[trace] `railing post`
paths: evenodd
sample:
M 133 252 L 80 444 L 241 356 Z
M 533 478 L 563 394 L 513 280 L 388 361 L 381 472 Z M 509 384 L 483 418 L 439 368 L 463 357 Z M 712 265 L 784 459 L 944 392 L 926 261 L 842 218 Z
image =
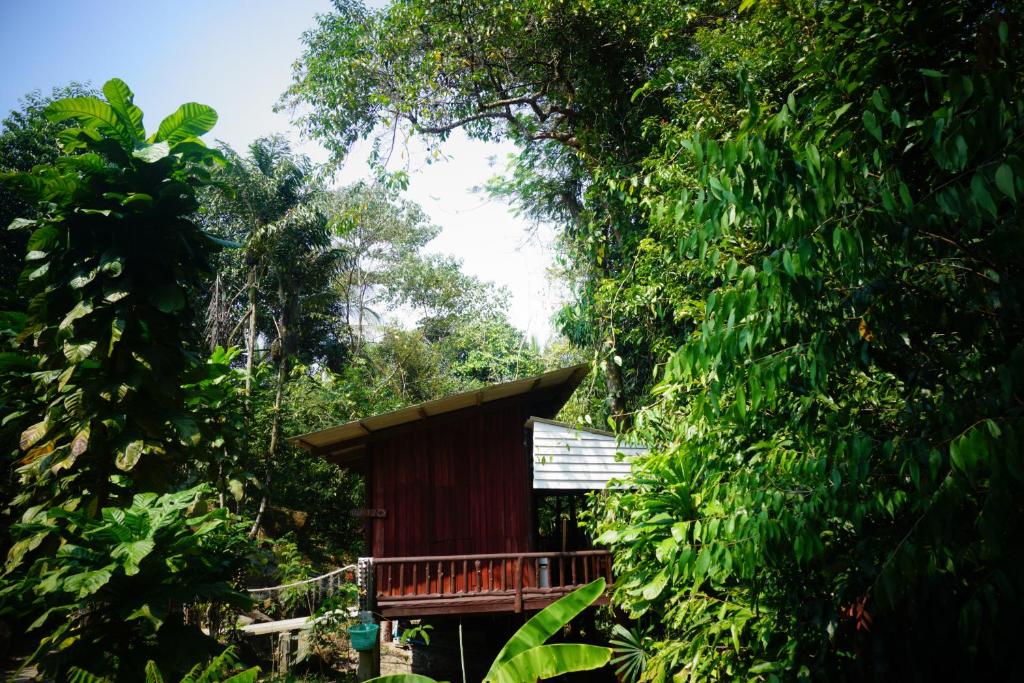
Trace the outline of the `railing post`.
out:
M 373 562 L 373 558 L 367 557 L 358 558 L 357 565 L 357 585 L 359 592 L 359 605 L 360 611 L 374 611 L 376 604 L 376 592 L 375 569 Z
M 514 612 L 518 614 L 523 611 L 523 594 L 522 555 L 516 557 L 514 577 L 515 589 L 514 608 Z
M 359 558 L 357 566 L 357 577 L 360 601 L 360 620 L 365 623 L 371 623 L 375 622 L 376 598 L 376 580 L 373 558 Z M 379 676 L 380 666 L 380 660 L 379 633 L 378 641 L 370 651 L 360 651 L 357 672 L 357 680 L 364 681 Z

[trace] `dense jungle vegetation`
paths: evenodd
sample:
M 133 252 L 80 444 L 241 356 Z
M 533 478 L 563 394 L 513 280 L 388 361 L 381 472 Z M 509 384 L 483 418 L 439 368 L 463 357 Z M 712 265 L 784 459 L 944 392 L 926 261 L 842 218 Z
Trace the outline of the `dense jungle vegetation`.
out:
M 333 12 L 317 16 L 280 107 L 340 161 L 358 140 L 373 139 L 376 181 L 341 188 L 279 137 L 267 136 L 241 151 L 202 143 L 218 117 L 209 107 L 189 102 L 149 130 L 128 86 L 114 78 L 97 91 L 77 83 L 26 98 L 0 131 L 2 252 L 2 433 L 8 472 L 2 481 L 7 562 L 0 588 L 1 614 L 44 671 L 57 678 L 87 660 L 95 673 L 133 681 L 149 660 L 181 674 L 216 645 L 182 617 L 180 605 L 242 603 L 241 582 L 290 567 L 266 540 L 291 533 L 308 562 L 331 564 L 359 552 L 348 510 L 358 505 L 359 481 L 285 444 L 288 435 L 582 359 L 594 361 L 595 390 L 577 397 L 565 417 L 602 423 L 652 447 L 621 486 L 592 496 L 587 530 L 615 556 L 614 603 L 633 625 L 616 633 L 625 677 L 642 680 L 863 680 L 1008 677 L 1022 665 L 1014 624 L 1024 604 L 1024 242 L 1019 201 L 1024 190 L 1024 18 L 1018 3 L 956 0 L 878 2 L 587 0 L 401 0 L 375 10 L 356 0 L 335 0 Z M 440 229 L 400 194 L 407 176 L 389 164 L 394 147 L 409 143 L 440 149 L 456 129 L 481 140 L 511 140 L 519 152 L 485 189 L 531 220 L 557 225 L 559 269 L 574 297 L 556 318 L 563 340 L 540 351 L 508 322 L 505 293 L 423 249 Z

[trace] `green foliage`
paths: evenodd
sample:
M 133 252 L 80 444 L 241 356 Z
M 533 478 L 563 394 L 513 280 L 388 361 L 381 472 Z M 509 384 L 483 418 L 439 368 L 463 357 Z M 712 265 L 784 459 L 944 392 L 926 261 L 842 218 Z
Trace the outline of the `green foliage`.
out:
M 244 156 L 225 146 L 221 150 L 231 165 L 218 178 L 218 187 L 203 194 L 204 211 L 200 220 L 209 228 L 241 245 L 242 249 L 224 251 L 218 259 L 217 273 L 206 318 L 206 335 L 211 347 L 235 345 L 240 332 L 248 336 L 250 310 L 255 307 L 256 333 L 272 341 L 282 336 L 280 325 L 286 323 L 287 353 L 308 362 L 322 362 L 337 370 L 346 356 L 344 332 L 335 322 L 344 313 L 331 288 L 341 264 L 341 252 L 331 244 L 325 195 L 315 166 L 305 156 L 294 153 L 281 135 L 256 139 Z
M 421 624 L 403 631 L 400 638 L 400 642 L 404 644 L 414 639 L 421 639 L 425 645 L 429 646 L 430 642 L 430 638 L 429 631 L 433 629 L 433 626 L 428 624 Z
M 137 493 L 129 507 L 103 507 L 96 516 L 84 510 L 53 508 L 31 514 L 13 531 L 24 538 L 15 545 L 7 559 L 8 572 L 19 566 L 25 554 L 36 548 L 49 550 L 49 554 L 37 558 L 0 591 L 6 617 L 26 613 L 37 617 L 27 630 L 41 635 L 38 647 L 26 664 L 40 662 L 49 675 L 59 678 L 71 663 L 89 663 L 90 668 L 111 672 L 139 671 L 150 658 L 169 671 L 181 671 L 180 662 L 192 660 L 197 652 L 214 652 L 218 646 L 195 625 L 183 622 L 181 608 L 192 603 L 217 601 L 240 608 L 249 605 L 246 597 L 228 587 L 227 581 L 238 571 L 245 547 L 244 535 L 223 508 L 203 513 L 201 498 L 210 491 L 201 487 L 170 494 Z
M 563 654 L 556 654 L 551 658 L 540 652 L 549 652 L 548 648 L 556 646 L 543 644 L 604 593 L 604 579 L 599 579 L 556 600 L 533 616 L 515 632 L 498 654 L 484 677 L 484 681 L 525 680 L 535 680 L 550 676 L 540 676 L 540 670 L 530 670 L 529 665 L 542 665 L 546 671 L 553 663 L 564 663 Z M 560 672 L 581 671 L 603 667 L 610 656 L 610 649 L 584 645 L 575 645 L 577 655 L 581 657 L 578 661 L 590 663 L 598 656 L 597 649 L 603 652 L 604 660 L 594 666 L 581 666 L 579 670 L 565 669 Z M 539 649 L 538 656 L 524 658 L 515 663 L 519 656 Z M 538 671 L 538 676 L 517 679 L 516 676 L 526 676 L 527 671 Z M 558 650 L 565 653 L 569 650 Z
M 350 611 L 357 606 L 359 601 L 358 586 L 354 583 L 347 582 L 342 584 L 326 597 L 322 603 L 313 613 L 314 621 L 310 633 L 310 640 L 314 646 L 323 649 L 336 647 L 335 637 L 342 633 L 345 629 L 353 623 L 353 619 L 350 615 Z
M 317 573 L 311 563 L 301 554 L 290 532 L 273 541 L 272 549 L 280 585 L 296 583 L 312 577 Z M 314 610 L 310 601 L 314 584 L 300 584 L 280 590 L 280 599 L 286 611 L 286 617 L 310 615 Z
M 331 193 L 326 199 L 330 211 L 332 233 L 344 254 L 342 267 L 334 283 L 335 290 L 343 306 L 345 324 L 352 348 L 359 352 L 369 331 L 384 320 L 387 307 L 408 302 L 415 306 L 414 295 L 416 278 L 412 275 L 425 260 L 421 253 L 424 246 L 439 234 L 441 228 L 432 224 L 419 206 L 399 197 L 397 193 L 380 186 L 359 182 Z M 424 294 L 429 297 L 441 288 L 432 282 Z
M 645 676 L 650 679 L 680 672 L 696 679 L 727 677 L 805 678 L 999 676 L 1020 661 L 1011 634 L 1024 590 L 1020 577 L 1024 461 L 1020 444 L 1021 302 L 1019 181 L 1022 125 L 1019 11 L 965 3 L 763 4 L 741 19 L 745 28 L 724 27 L 701 36 L 701 49 L 710 56 L 742 33 L 753 32 L 783 78 L 768 87 L 752 75 L 765 65 L 741 59 L 735 64 L 734 113 L 719 107 L 719 123 L 704 131 L 689 119 L 692 103 L 680 103 L 677 115 L 652 131 L 659 143 L 638 176 L 619 186 L 647 211 L 652 244 L 637 253 L 636 275 L 622 284 L 635 305 L 653 301 L 643 287 L 661 287 L 656 303 L 678 319 L 687 339 L 667 357 L 651 407 L 637 418 L 637 434 L 658 448 L 636 465 L 627 486 L 606 497 L 597 532 L 616 551 L 617 603 L 662 625 Z
M 198 207 L 194 189 L 208 183 L 223 159 L 194 136 L 206 132 L 217 117 L 203 105 L 185 105 L 146 140 L 140 111 L 125 83 L 114 78 L 103 87 L 106 100 L 74 96 L 49 103 L 44 113 L 51 122 L 75 122 L 58 133 L 65 156 L 26 172 L 4 174 L 0 178 L 24 199 L 40 203 L 36 218 L 14 220 L 12 228 L 29 232 L 20 287 L 28 302 L 26 315 L 5 317 L 5 340 L 11 344 L 3 384 L 22 388 L 23 399 L 6 407 L 5 426 L 20 430 L 19 492 L 11 504 L 23 514 L 13 531 L 2 588 L 6 618 L 35 621 L 26 630 L 39 641 L 31 660 L 54 677 L 83 662 L 117 678 L 142 670 L 147 657 L 171 666 L 217 647 L 195 625 L 183 623 L 184 608 L 196 602 L 246 603 L 229 585 L 247 548 L 225 510 L 207 514 L 199 498 L 211 492 L 203 487 L 159 495 L 177 487 L 190 462 L 218 437 L 205 431 L 191 410 L 218 402 L 212 389 L 230 362 L 226 353 L 214 354 L 221 368 L 199 364 L 183 339 L 193 317 L 188 294 L 221 246 L 188 218 Z
M 38 164 L 52 163 L 61 154 L 56 137 L 69 124 L 51 121 L 43 113 L 50 103 L 61 98 L 96 94 L 87 84 L 71 83 L 66 86 L 55 88 L 47 96 L 38 91 L 26 94 L 19 102 L 19 108 L 12 111 L 0 122 L 0 172 L 29 171 Z M 12 308 L 17 300 L 17 279 L 22 269 L 27 235 L 22 231 L 8 231 L 4 229 L 0 234 L 0 309 Z M 19 193 L 0 185 L 0 229 L 5 228 L 16 218 L 37 218 L 36 207 Z
M 362 480 L 357 475 L 284 442 L 271 464 L 274 505 L 279 507 L 269 521 L 273 536 L 293 531 L 302 553 L 325 565 L 338 566 L 358 556 L 362 542 L 359 524 L 348 512 L 362 505 Z M 372 387 L 365 384 L 364 375 L 347 369 L 343 375 L 337 375 L 325 370 L 318 372 L 297 363 L 291 370 L 284 392 L 281 411 L 281 432 L 286 435 L 294 435 L 343 423 L 371 405 L 375 397 L 363 395 Z M 251 455 L 243 456 L 248 463 L 269 441 L 273 394 L 268 382 L 258 379 L 254 388 L 253 406 L 254 420 L 246 431 L 244 447 Z M 247 478 L 241 508 L 252 510 L 262 484 Z M 306 516 L 304 524 L 299 528 L 286 524 L 274 525 L 291 510 L 302 511 Z
M 613 647 L 614 656 L 610 663 L 616 665 L 616 673 L 623 680 L 633 683 L 642 680 L 647 669 L 651 644 L 650 629 L 643 630 L 639 628 L 627 629 L 620 624 L 614 624 L 612 628 L 613 637 L 608 641 Z
M 209 483 L 216 488 L 221 507 L 234 502 L 236 512 L 244 498 L 246 485 L 255 479 L 248 467 L 244 447 L 246 436 L 243 398 L 244 372 L 236 366 L 241 352 L 237 347 L 225 348 L 217 346 L 207 357 L 204 364 L 193 367 L 186 375 L 187 383 L 183 384 L 186 410 L 194 418 L 202 436 L 202 441 L 195 458 L 188 463 L 186 473 L 188 478 Z
M 382 123 L 439 142 L 458 127 L 479 138 L 507 137 L 523 146 L 507 178 L 490 186 L 532 218 L 563 223 L 561 264 L 578 300 L 561 314 L 561 329 L 600 366 L 608 388 L 607 414 L 621 418 L 654 379 L 648 408 L 635 416 L 636 436 L 656 446 L 624 486 L 605 497 L 595 530 L 616 552 L 616 602 L 658 626 L 644 678 L 947 677 L 1006 673 L 1020 657 L 1009 636 L 1021 604 L 1022 512 L 1020 291 L 1021 97 L 1020 8 L 1010 3 L 823 3 L 505 2 L 436 3 L 413 0 L 375 11 L 347 1 L 317 21 L 285 102 L 301 106 L 302 123 L 338 154 Z
M 554 644 L 533 647 L 511 658 L 485 680 L 497 683 L 516 683 L 553 678 L 575 672 L 598 669 L 606 665 L 610 658 L 611 652 L 608 648 L 590 645 L 574 644 Z
M 413 132 L 443 137 L 458 127 L 483 140 L 505 134 L 521 142 L 553 140 L 578 146 L 593 142 L 576 137 L 574 126 L 581 117 L 591 128 L 598 119 L 609 121 L 628 111 L 630 95 L 643 83 L 643 50 L 655 31 L 685 15 L 680 11 L 654 3 L 578 2 L 485 0 L 463 7 L 427 2 L 396 3 L 377 11 L 356 1 L 337 2 L 334 11 L 317 17 L 317 26 L 302 37 L 307 49 L 295 69 L 295 82 L 282 99 L 282 106 L 308 106 L 301 111 L 303 126 L 341 156 L 354 141 L 370 134 L 379 123 L 408 126 Z M 631 90 L 618 88 L 624 81 L 635 84 Z M 611 40 L 617 46 L 613 56 L 606 48 Z M 595 57 L 591 62 L 576 61 L 583 56 Z
M 630 271 L 632 251 L 643 232 L 642 214 L 618 186 L 646 155 L 651 143 L 644 133 L 644 121 L 668 114 L 663 98 L 639 92 L 671 60 L 693 53 L 693 35 L 704 26 L 732 17 L 732 3 L 706 2 L 685 5 L 657 2 L 530 0 L 482 0 L 456 5 L 415 0 L 372 10 L 357 2 L 341 2 L 302 38 L 306 48 L 281 104 L 296 108 L 302 125 L 340 159 L 352 143 L 383 125 L 393 130 L 392 145 L 404 135 L 421 136 L 433 147 L 458 128 L 478 139 L 508 138 L 522 147 L 506 178 L 488 186 L 532 219 L 553 220 L 565 227 L 560 245 L 563 272 L 579 301 L 561 316 L 560 327 L 573 343 L 596 353 L 605 378 L 607 401 L 596 421 L 612 413 L 621 420 L 650 383 L 657 352 L 681 340 L 664 308 L 654 314 L 646 308 L 628 317 L 615 303 L 618 276 Z M 690 82 L 654 85 L 654 92 L 671 87 L 680 98 L 693 96 Z M 670 337 L 660 349 L 651 349 L 651 334 L 633 333 L 633 329 Z M 379 158 L 390 158 L 390 149 L 379 149 Z
M 82 126 L 61 132 L 65 150 L 79 152 L 28 172 L 4 175 L 5 183 L 46 204 L 45 214 L 37 220 L 19 222 L 18 228 L 31 230 L 20 284 L 29 301 L 27 321 L 18 338 L 22 349 L 40 358 L 33 380 L 41 415 L 20 434 L 22 491 L 15 503 L 78 505 L 95 510 L 131 485 L 157 489 L 165 486 L 170 470 L 201 439 L 197 424 L 185 411 L 178 379 L 194 362 L 180 343 L 181 331 L 191 316 L 184 287 L 209 267 L 208 256 L 218 247 L 186 216 L 196 209 L 194 187 L 210 180 L 210 169 L 221 157 L 194 138 L 147 143 L 140 140 L 141 119 L 124 84 L 115 79 L 106 87 L 114 103 L 83 97 L 60 100 L 48 106 L 46 116 L 58 122 L 72 117 Z M 23 415 L 7 414 L 6 421 L 23 420 Z M 115 484 L 114 473 L 129 477 Z
M 269 398 L 266 438 L 251 439 L 236 461 L 244 468 L 261 469 L 260 497 L 251 536 L 263 529 L 276 461 L 282 453 L 282 404 L 291 361 L 302 346 L 331 350 L 337 348 L 330 335 L 309 335 L 311 321 L 313 331 L 323 330 L 322 319 L 332 311 L 330 284 L 339 266 L 339 251 L 332 245 L 326 217 L 320 206 L 321 189 L 308 158 L 294 154 L 282 136 L 256 139 L 245 158 L 225 147 L 225 154 L 232 163 L 217 191 L 207 196 L 209 207 L 217 211 L 213 224 L 227 228 L 227 233 L 241 238 L 245 247 L 233 256 L 224 259 L 214 284 L 205 327 L 210 345 L 231 344 L 234 334 L 245 325 L 246 364 L 243 395 L 247 431 L 251 427 L 255 408 L 266 405 L 263 400 L 253 400 L 258 373 L 257 346 L 261 333 L 270 343 L 259 361 L 269 360 L 274 372 L 261 375 Z M 244 499 L 244 481 L 235 477 L 238 503 Z M 245 293 L 244 306 L 237 302 Z
M 179 683 L 256 683 L 259 673 L 259 667 L 253 667 L 240 671 L 241 664 L 232 646 L 206 664 L 197 664 L 181 679 Z M 69 672 L 68 683 L 109 683 L 110 679 L 99 677 L 75 666 Z M 164 683 L 165 679 L 155 662 L 149 660 L 145 667 L 145 683 Z
M 552 678 L 570 673 L 598 669 L 606 665 L 611 657 L 610 648 L 577 644 L 544 644 L 550 637 L 561 630 L 576 616 L 592 604 L 605 590 L 605 581 L 601 577 L 552 603 L 528 620 L 508 641 L 496 657 L 484 678 L 484 683 L 533 683 L 538 680 Z M 377 683 L 435 683 L 432 678 L 411 674 L 399 674 L 370 679 Z
M 394 326 L 384 327 L 382 338 L 366 351 L 370 367 L 388 368 L 390 373 L 376 380 L 388 388 L 399 402 L 396 406 L 423 401 L 490 384 L 509 381 L 542 372 L 544 365 L 537 348 L 524 338 L 523 333 L 511 325 L 502 311 L 488 308 L 488 304 L 482 303 L 479 307 L 434 317 L 424 322 L 429 326 L 410 330 Z M 489 293 L 471 290 L 466 299 L 483 298 Z

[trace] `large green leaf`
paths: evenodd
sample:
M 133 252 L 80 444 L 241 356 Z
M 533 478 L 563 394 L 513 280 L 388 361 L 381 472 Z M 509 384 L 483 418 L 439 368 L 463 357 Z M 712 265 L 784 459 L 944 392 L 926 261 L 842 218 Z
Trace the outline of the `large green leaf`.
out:
M 173 284 L 167 284 L 153 291 L 149 298 L 150 302 L 154 304 L 159 310 L 165 313 L 173 313 L 182 309 L 186 304 L 186 300 L 184 294 L 180 288 Z
M 415 674 L 391 674 L 370 679 L 367 683 L 448 683 L 446 682 L 438 682 L 434 679 L 423 675 Z
M 89 571 L 67 577 L 64 581 L 64 590 L 70 593 L 74 593 L 79 598 L 85 597 L 94 593 L 107 584 L 112 577 L 112 572 L 106 568 L 97 570 Z
M 143 125 L 143 114 L 140 108 L 133 103 L 134 95 L 125 82 L 117 78 L 113 78 L 103 85 L 103 92 L 108 102 L 123 125 L 132 135 L 135 140 L 141 140 L 146 137 Z
M 487 681 L 493 680 L 499 668 L 519 654 L 544 643 L 549 638 L 595 601 L 605 590 L 605 579 L 599 578 L 567 595 L 547 607 L 533 617 L 512 636 L 497 656 L 485 677 Z
M 170 421 L 174 428 L 176 433 L 183 443 L 194 446 L 198 446 L 201 441 L 201 433 L 195 419 L 185 416 L 178 416 L 180 417 L 171 418 Z
M 35 363 L 30 356 L 22 353 L 12 352 L 0 352 L 0 372 L 8 372 L 14 370 L 30 370 L 35 367 Z
M 164 683 L 164 679 L 155 662 L 151 661 L 148 661 L 145 667 L 145 683 Z
M 52 103 L 45 109 L 45 115 L 52 121 L 61 121 L 72 118 L 77 120 L 87 127 L 93 127 L 113 136 L 126 147 L 132 147 L 134 140 L 131 131 L 125 127 L 111 105 L 93 97 L 78 97 L 59 100 Z
M 120 470 L 129 471 L 134 467 L 142 455 L 144 446 L 144 442 L 139 440 L 128 443 L 123 450 L 119 452 L 115 460 L 116 465 Z
M 259 667 L 253 667 L 223 680 L 221 683 L 255 683 L 257 682 L 260 671 Z
M 1014 183 L 1014 176 L 1012 168 L 1008 164 L 1004 163 L 999 166 L 995 173 L 995 178 L 996 184 L 1000 191 L 1012 200 L 1016 201 L 1016 195 Z
M 7 227 L 8 230 L 19 230 L 29 228 L 38 224 L 36 220 L 23 218 L 15 218 Z
M 97 676 L 86 671 L 78 667 L 71 667 L 68 672 L 67 679 L 68 683 L 110 683 L 110 679 Z
M 132 154 L 133 157 L 141 160 L 147 163 L 153 163 L 167 157 L 170 151 L 168 142 L 159 142 L 150 144 L 144 143 L 138 144 Z
M 64 330 L 77 320 L 86 316 L 92 313 L 93 309 L 91 302 L 87 301 L 80 301 L 75 306 L 64 318 L 59 325 L 59 329 Z
M 492 674 L 488 674 L 486 681 L 494 683 L 532 683 L 538 680 L 551 678 L 568 673 L 595 669 L 603 667 L 609 662 L 612 652 L 611 648 L 582 644 L 554 644 L 534 647 L 513 657 Z
M 63 345 L 63 352 L 67 360 L 71 363 L 80 363 L 91 356 L 97 345 L 96 339 L 87 342 L 76 344 L 65 341 Z
M 19 445 L 22 450 L 26 450 L 39 441 L 47 433 L 47 424 L 45 419 L 37 423 L 24 430 L 20 437 Z
M 150 138 L 149 142 L 167 141 L 172 147 L 177 143 L 195 137 L 199 137 L 207 132 L 216 124 L 218 117 L 214 109 L 206 105 L 192 102 L 181 105 L 177 110 L 162 121 L 157 132 Z
M 203 231 L 202 235 L 207 239 L 218 246 L 235 249 L 240 248 L 244 245 L 239 242 L 218 237 L 210 233 Z
M 111 553 L 111 557 L 115 559 L 121 560 L 126 575 L 131 576 L 138 573 L 140 562 L 153 551 L 155 547 L 155 542 L 151 539 L 143 539 L 125 543 L 121 543 L 114 547 Z
M 52 248 L 59 243 L 59 232 L 51 225 L 45 225 L 37 229 L 30 235 L 26 248 L 28 251 L 39 250 L 47 250 Z

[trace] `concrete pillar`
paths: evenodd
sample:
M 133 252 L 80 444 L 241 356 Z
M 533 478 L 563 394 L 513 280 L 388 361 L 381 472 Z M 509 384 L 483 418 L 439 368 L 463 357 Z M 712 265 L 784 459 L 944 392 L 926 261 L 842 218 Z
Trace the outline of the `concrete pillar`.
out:
M 379 636 L 372 650 L 359 652 L 359 658 L 357 672 L 357 680 L 361 682 L 374 678 L 380 675 L 380 643 Z
M 277 634 L 274 650 L 273 661 L 273 669 L 275 673 L 286 674 L 289 670 L 294 658 L 294 651 L 292 633 L 288 631 L 285 631 Z

